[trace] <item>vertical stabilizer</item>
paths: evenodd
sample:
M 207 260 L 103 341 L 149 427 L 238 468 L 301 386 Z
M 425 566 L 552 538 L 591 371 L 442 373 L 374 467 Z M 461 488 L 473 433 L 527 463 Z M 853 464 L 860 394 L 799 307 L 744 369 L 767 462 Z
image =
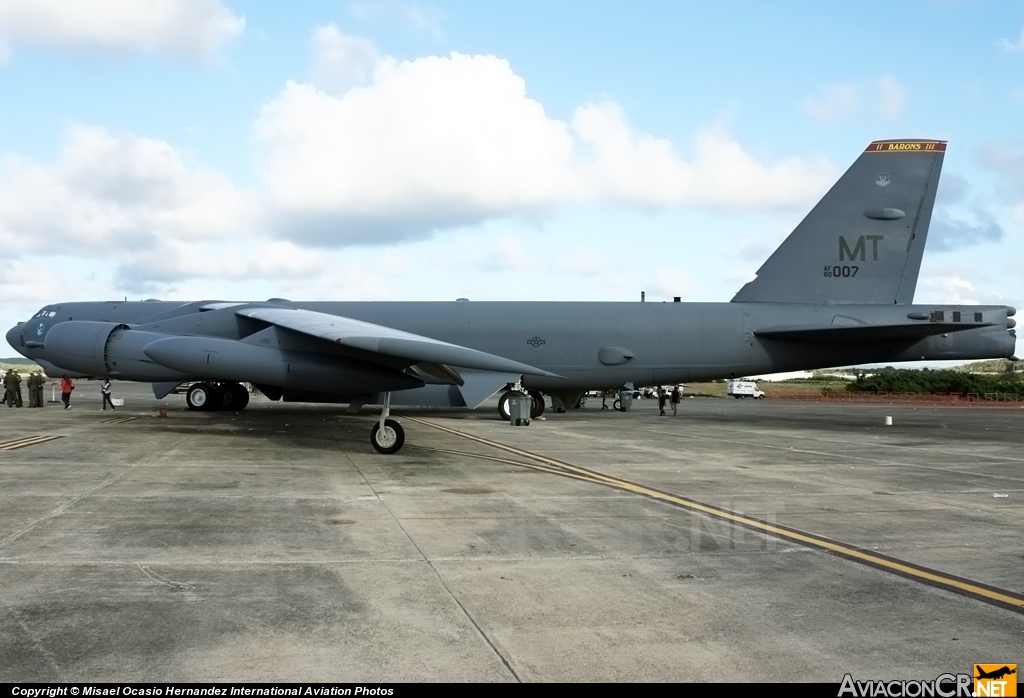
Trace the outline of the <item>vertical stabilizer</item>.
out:
M 733 302 L 835 303 L 912 304 L 946 146 L 944 141 L 916 140 L 874 141 L 756 273 L 758 278 L 748 283 L 732 298 Z

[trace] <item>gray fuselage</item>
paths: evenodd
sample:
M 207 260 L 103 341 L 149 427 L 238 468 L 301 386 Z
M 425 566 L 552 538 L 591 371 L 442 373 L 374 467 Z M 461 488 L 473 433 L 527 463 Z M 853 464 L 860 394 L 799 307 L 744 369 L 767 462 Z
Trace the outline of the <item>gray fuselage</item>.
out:
M 215 302 L 143 302 L 80 302 L 49 305 L 34 318 L 11 329 L 7 339 L 23 356 L 47 362 L 60 372 L 62 357 L 48 354 L 44 340 L 51 326 L 63 322 L 84 320 L 123 323 L 134 331 L 171 336 L 204 336 L 238 340 L 257 330 L 234 313 L 239 307 L 276 305 L 317 311 L 377 324 L 498 355 L 557 374 L 560 378 L 525 376 L 524 387 L 541 390 L 588 390 L 675 383 L 863 363 L 1010 357 L 1014 352 L 1013 309 L 1003 306 L 881 305 L 872 304 L 812 305 L 781 303 L 432 302 L 280 302 L 246 304 L 200 311 Z M 907 318 L 929 316 L 936 311 L 984 320 L 977 328 L 912 339 L 800 342 L 766 339 L 753 333 L 768 328 L 907 324 Z M 198 380 L 208 376 L 162 372 L 139 354 L 139 368 L 114 372 L 114 378 L 143 381 Z

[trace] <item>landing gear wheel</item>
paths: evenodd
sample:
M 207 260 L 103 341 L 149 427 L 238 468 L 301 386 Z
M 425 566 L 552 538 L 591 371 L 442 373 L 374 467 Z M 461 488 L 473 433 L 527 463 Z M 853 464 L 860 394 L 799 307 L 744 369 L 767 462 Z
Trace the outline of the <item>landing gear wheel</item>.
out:
M 613 403 L 613 409 L 617 411 L 621 411 L 621 400 L 617 398 L 616 398 Z
M 230 396 L 230 400 L 224 405 L 224 409 L 239 411 L 245 408 L 249 401 L 249 393 L 241 384 L 235 383 L 230 383 L 224 386 L 225 393 Z
M 545 403 L 543 394 L 538 391 L 532 391 L 528 394 L 531 396 L 533 404 L 532 403 L 530 418 L 536 420 L 545 412 Z
M 512 391 L 507 391 L 499 398 L 498 409 L 499 414 L 503 420 L 510 421 L 510 409 L 508 404 Z
M 190 387 L 186 395 L 186 403 L 190 410 L 205 411 L 215 409 L 216 399 L 216 392 L 210 384 L 202 383 L 196 383 Z
M 224 385 L 218 385 L 213 390 L 213 394 L 212 403 L 210 409 L 215 410 L 230 410 L 232 404 L 233 396 L 229 389 Z
M 371 431 L 371 442 L 374 448 L 379 452 L 383 454 L 392 454 L 401 449 L 404 444 L 405 435 L 402 426 L 395 420 L 389 419 L 385 419 L 383 429 L 379 421 L 376 421 Z

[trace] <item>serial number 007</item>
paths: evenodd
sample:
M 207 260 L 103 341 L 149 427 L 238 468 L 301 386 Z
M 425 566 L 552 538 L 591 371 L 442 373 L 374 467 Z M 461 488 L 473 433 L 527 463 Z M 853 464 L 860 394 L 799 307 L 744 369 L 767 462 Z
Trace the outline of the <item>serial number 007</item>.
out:
M 859 269 L 859 266 L 837 266 L 825 266 L 823 276 L 827 278 L 839 277 L 846 278 L 850 278 L 855 277 Z

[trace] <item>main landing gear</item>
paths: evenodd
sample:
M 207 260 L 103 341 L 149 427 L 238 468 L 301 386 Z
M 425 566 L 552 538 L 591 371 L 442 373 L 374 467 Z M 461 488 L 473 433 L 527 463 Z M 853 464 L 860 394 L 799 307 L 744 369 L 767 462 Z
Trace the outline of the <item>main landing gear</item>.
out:
M 214 383 L 200 382 L 191 385 L 186 394 L 186 402 L 189 409 L 201 411 L 223 410 L 238 411 L 244 409 L 249 401 L 249 394 L 247 389 L 239 383 L 233 382 L 224 382 Z
M 545 402 L 543 394 L 538 391 L 529 391 L 532 402 L 530 417 L 534 420 L 539 418 L 545 410 Z M 499 414 L 503 420 L 510 421 L 510 412 L 508 402 L 513 390 L 507 390 L 499 399 L 498 408 Z
M 405 435 L 403 427 L 395 420 L 389 418 L 391 393 L 384 393 L 384 402 L 380 419 L 373 426 L 370 437 L 371 443 L 376 450 L 383 454 L 392 454 L 401 449 L 404 444 Z

